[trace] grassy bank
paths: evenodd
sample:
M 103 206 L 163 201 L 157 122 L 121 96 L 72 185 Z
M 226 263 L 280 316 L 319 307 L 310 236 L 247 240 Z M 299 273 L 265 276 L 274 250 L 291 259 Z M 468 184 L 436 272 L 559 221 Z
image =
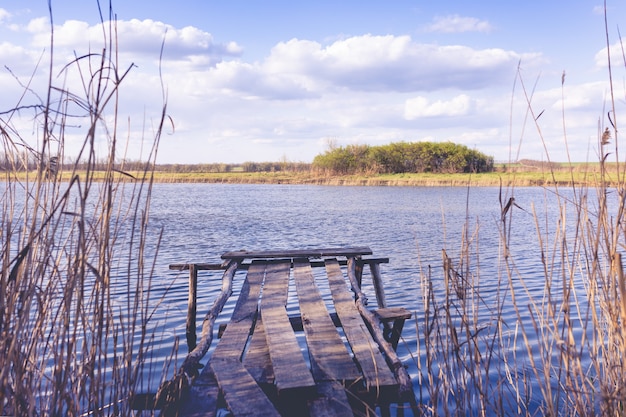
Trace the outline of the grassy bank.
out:
M 318 175 L 311 173 L 201 173 L 189 174 L 163 173 L 155 172 L 155 181 L 159 182 L 180 183 L 186 182 L 209 183 L 277 184 L 343 185 L 348 186 L 489 186 L 511 185 L 524 186 L 577 185 L 589 183 L 589 177 L 583 173 L 572 176 L 566 173 L 559 173 L 553 176 L 551 174 L 530 172 L 511 174 L 502 173 L 468 174 L 432 174 L 428 173 L 412 174 L 338 175 Z
M 512 186 L 593 186 L 601 174 L 609 186 L 619 184 L 619 173 L 621 168 L 618 164 L 581 163 L 570 165 L 562 164 L 550 170 L 539 169 L 535 167 L 522 166 L 518 164 L 499 165 L 494 172 L 473 174 L 457 173 L 444 174 L 440 173 L 365 174 L 343 175 L 324 175 L 314 171 L 240 172 L 217 173 L 213 172 L 165 172 L 156 167 L 154 174 L 155 182 L 233 183 L 342 185 L 375 186 Z
M 579 164 L 547 171 L 516 166 L 507 167 L 501 166 L 495 172 L 474 174 L 454 173 L 450 174 L 434 173 L 373 174 L 343 175 L 325 175 L 310 171 L 240 172 L 205 172 L 199 171 L 181 172 L 161 171 L 157 165 L 152 175 L 153 182 L 170 183 L 218 183 L 261 184 L 300 184 L 323 185 L 368 186 L 527 186 L 592 186 L 597 183 L 604 168 L 604 180 L 609 187 L 619 184 L 619 166 L 615 164 L 608 164 L 602 169 L 599 163 L 594 164 Z M 121 180 L 133 181 L 145 176 L 143 171 L 118 171 L 113 173 Z M 103 180 L 106 176 L 106 171 L 96 171 L 92 173 L 94 180 Z M 60 174 L 59 180 L 69 181 L 74 173 L 65 171 Z M 32 171 L 31 173 L 19 173 L 19 177 L 24 180 L 29 176 L 33 178 L 38 174 Z

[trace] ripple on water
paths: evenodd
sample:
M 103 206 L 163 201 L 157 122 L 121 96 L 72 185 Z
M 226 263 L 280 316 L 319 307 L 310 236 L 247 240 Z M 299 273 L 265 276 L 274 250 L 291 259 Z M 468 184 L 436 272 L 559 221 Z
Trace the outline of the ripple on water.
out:
M 229 250 L 327 247 L 334 246 L 371 246 L 375 256 L 390 257 L 390 263 L 381 265 L 388 305 L 405 307 L 414 312 L 417 319 L 408 320 L 398 352 L 415 381 L 419 380 L 418 363 L 424 361 L 423 337 L 420 333 L 423 325 L 425 283 L 429 277 L 436 294 L 441 295 L 443 287 L 442 249 L 446 250 L 453 262 L 471 283 L 470 292 L 478 289 L 478 324 L 486 329 L 496 325 L 493 319 L 494 310 L 499 312 L 506 343 L 513 343 L 520 330 L 515 324 L 519 314 L 524 317 L 531 343 L 536 342 L 530 314 L 534 301 L 542 299 L 546 281 L 538 241 L 535 220 L 530 213 L 532 206 L 542 216 L 553 219 L 559 212 L 553 196 L 538 188 L 518 189 L 515 197 L 519 207 L 507 221 L 507 230 L 501 230 L 500 213 L 500 190 L 496 188 L 477 188 L 357 187 L 278 185 L 191 184 L 154 184 L 150 222 L 154 231 L 164 231 L 152 287 L 157 335 L 154 345 L 155 370 L 162 366 L 159 361 L 169 357 L 175 339 L 179 338 L 184 347 L 185 318 L 187 309 L 187 272 L 169 272 L 167 264 L 193 262 L 221 263 L 220 254 Z M 198 324 L 218 293 L 221 283 L 221 272 L 205 271 L 200 274 L 198 292 Z M 503 261 L 502 236 L 507 239 L 513 263 L 510 278 Z M 546 245 L 554 232 L 549 221 L 539 230 Z M 518 358 L 526 354 L 525 347 L 513 348 Z M 230 314 L 234 306 L 231 300 L 223 311 Z M 288 305 L 289 313 L 297 313 L 297 306 Z M 515 294 L 517 309 L 510 301 Z M 422 398 L 427 393 L 420 387 Z

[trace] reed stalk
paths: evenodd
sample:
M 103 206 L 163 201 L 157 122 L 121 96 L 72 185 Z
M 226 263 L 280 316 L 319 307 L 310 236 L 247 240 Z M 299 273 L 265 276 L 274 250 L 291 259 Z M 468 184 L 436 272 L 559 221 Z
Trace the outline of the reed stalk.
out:
M 45 70 L 48 74 L 47 91 L 37 93 L 26 87 L 22 100 L 39 100 L 35 106 L 19 104 L 0 118 L 0 135 L 3 153 L 11 168 L 2 172 L 1 192 L 0 233 L 2 242 L 0 276 L 0 414 L 19 416 L 75 416 L 132 415 L 130 400 L 135 392 L 143 389 L 145 375 L 150 373 L 150 359 L 147 347 L 155 336 L 151 319 L 157 300 L 152 300 L 150 289 L 159 238 L 148 234 L 152 173 L 163 119 L 153 139 L 153 146 L 146 158 L 143 171 L 131 181 L 122 181 L 119 172 L 128 177 L 118 163 L 123 157 L 117 120 L 119 91 L 132 67 L 122 70 L 117 61 L 117 44 L 114 19 L 102 20 L 103 34 L 102 50 L 89 52 L 59 66 L 55 62 L 53 30 L 50 39 L 49 67 Z M 75 165 L 65 165 L 65 145 L 69 130 L 82 125 L 83 143 Z M 37 136 L 33 139 L 17 127 L 26 108 L 31 109 Z M 101 161 L 107 162 L 103 180 L 94 182 L 94 166 Z M 96 144 L 104 139 L 108 144 L 106 155 L 99 155 Z M 24 177 L 23 173 L 33 161 L 38 168 Z
M 515 178 L 504 178 L 500 201 L 502 216 L 493 222 L 498 231 L 500 251 L 497 263 L 488 269 L 498 271 L 497 277 L 482 277 L 479 238 L 482 225 L 476 225 L 473 234 L 469 216 L 458 247 L 446 248 L 442 253 L 441 275 L 434 267 L 422 274 L 422 311 L 417 318 L 418 352 L 416 356 L 422 413 L 433 416 L 542 415 L 552 416 L 623 415 L 626 407 L 626 287 L 622 260 L 626 241 L 625 211 L 626 185 L 623 161 L 619 160 L 618 115 L 615 108 L 614 69 L 610 61 L 611 47 L 607 22 L 606 40 L 611 102 L 606 116 L 599 119 L 597 137 L 598 171 L 582 175 L 589 180 L 584 183 L 546 186 L 546 200 L 555 201 L 558 214 L 538 213 L 534 207 L 522 208 L 515 203 Z M 515 235 L 523 216 L 534 221 L 537 261 L 532 270 L 526 266 L 530 254 L 517 254 Z M 518 74 L 516 84 L 521 90 L 529 120 L 547 150 L 532 99 L 533 93 L 527 89 L 522 76 Z M 548 162 L 546 176 L 554 178 L 553 165 Z M 563 139 L 567 150 L 567 130 L 564 122 Z M 574 168 L 570 162 L 572 179 Z

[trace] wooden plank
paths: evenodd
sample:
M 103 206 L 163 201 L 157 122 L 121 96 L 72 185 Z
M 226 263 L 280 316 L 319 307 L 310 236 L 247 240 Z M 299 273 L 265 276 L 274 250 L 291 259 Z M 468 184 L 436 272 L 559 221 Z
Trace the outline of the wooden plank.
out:
M 404 319 L 404 320 L 412 318 L 412 312 L 403 307 L 388 307 L 386 308 L 379 308 L 373 312 L 378 315 L 382 321 L 394 321 L 400 319 Z
M 255 323 L 261 287 L 265 272 L 265 265 L 259 264 L 253 264 L 249 269 L 231 318 L 228 325 L 214 351 L 211 357 L 220 359 L 235 358 L 240 361 Z
M 380 351 L 378 344 L 374 341 L 366 325 L 357 308 L 351 293 L 348 289 L 345 279 L 339 265 L 335 259 L 326 260 L 327 274 L 334 304 L 348 341 L 364 375 L 368 388 L 374 388 L 386 386 L 397 386 L 398 383 Z
M 273 416 L 278 414 L 271 402 L 241 362 L 249 337 L 255 325 L 261 287 L 265 274 L 266 265 L 261 263 L 252 263 L 249 269 L 230 321 L 221 339 L 213 352 L 209 365 L 215 376 L 228 407 L 234 415 L 241 416 L 254 415 L 262 415 Z M 263 410 L 261 414 L 259 414 L 259 410 Z
M 246 279 L 243 285 L 235 307 L 232 314 L 231 321 L 239 322 L 245 320 L 253 320 L 253 316 L 255 316 L 258 309 L 259 298 L 261 292 L 261 288 L 265 275 L 266 265 L 262 263 L 257 263 L 253 262 L 247 272 Z
M 297 315 L 289 315 L 289 320 L 291 324 L 292 328 L 295 332 L 299 332 L 304 331 L 302 316 L 295 314 Z M 336 313 L 332 312 L 334 313 L 330 313 L 330 317 L 336 327 L 341 327 L 341 323 Z M 221 338 L 224 332 L 227 327 L 227 323 L 221 323 L 218 329 L 218 338 Z
M 389 264 L 389 258 L 358 258 L 356 262 L 363 265 L 380 264 Z M 325 266 L 323 260 L 310 259 L 312 267 L 316 268 L 320 268 Z M 272 258 L 260 259 L 261 258 L 254 259 L 258 262 L 266 262 L 268 263 L 275 262 L 278 260 L 284 261 L 285 259 L 283 256 L 283 259 L 276 258 Z M 248 263 L 239 263 L 239 269 L 247 269 L 251 265 Z M 346 259 L 337 259 L 340 265 L 348 265 L 348 260 Z
M 200 271 L 201 270 L 214 271 L 226 269 L 226 264 L 202 263 L 186 264 L 170 264 L 169 267 L 170 270 L 184 271 L 189 269 L 191 265 L 195 265 L 196 270 Z M 384 263 L 389 263 L 389 257 L 377 257 L 375 258 L 369 258 L 359 259 L 358 262 L 363 264 Z M 311 264 L 315 267 L 320 267 L 324 266 L 324 262 L 318 262 L 312 261 Z M 239 264 L 240 269 L 247 269 L 250 264 Z M 347 261 L 344 259 L 339 260 L 340 265 L 346 265 Z M 239 253 L 237 252 L 226 252 L 229 254 Z M 331 256 L 341 256 L 339 255 L 328 255 Z
M 227 405 L 232 414 L 237 417 L 248 416 L 276 417 L 280 416 L 274 405 L 267 397 L 253 378 L 244 367 L 242 363 L 237 360 L 227 359 L 212 359 L 209 364 L 215 375 Z
M 305 361 L 294 333 L 290 325 L 285 307 L 279 305 L 275 305 L 270 307 L 262 307 L 262 311 L 266 332 L 266 337 L 274 371 L 275 378 L 275 382 L 278 392 L 290 389 L 302 389 L 306 390 L 315 387 L 315 383 Z
M 271 258 L 320 258 L 326 256 L 344 256 L 355 257 L 363 255 L 371 255 L 373 251 L 368 247 L 352 247 L 350 248 L 327 248 L 315 249 L 293 250 L 275 250 L 253 251 L 246 251 L 246 250 L 227 252 L 222 255 L 222 259 L 241 259 L 260 258 L 264 259 Z
M 295 260 L 294 265 L 294 275 L 304 329 L 311 361 L 315 363 L 316 380 L 335 381 L 353 381 L 360 378 L 360 374 L 346 348 L 331 319 L 328 311 L 314 280 L 311 267 L 308 260 Z
M 304 359 L 299 345 L 290 323 L 285 306 L 287 302 L 290 266 L 290 262 L 270 263 L 267 266 L 265 283 L 261 300 L 261 313 L 263 320 L 269 352 L 272 362 L 277 390 L 280 396 L 281 391 L 292 390 L 314 391 L 315 383 Z
M 404 308 L 400 307 L 394 307 L 390 308 L 384 308 L 373 311 L 375 314 L 384 325 L 386 334 L 385 335 L 395 352 L 397 348 L 402 332 L 404 326 L 405 320 L 411 318 L 412 313 Z M 393 322 L 392 326 L 390 326 L 390 322 Z
M 282 261 L 278 262 L 271 262 L 266 265 L 266 274 L 267 276 L 264 284 L 261 302 L 261 308 L 275 304 L 285 307 L 287 303 L 288 297 L 289 275 L 291 266 L 291 262 L 287 261 Z
M 303 319 L 301 315 L 290 315 L 289 318 L 291 324 L 294 331 L 304 331 L 304 324 Z M 330 313 L 330 318 L 333 323 L 335 327 L 341 327 L 341 323 L 337 314 L 333 312 L 334 313 Z
M 259 384 L 274 384 L 274 374 L 269 353 L 269 349 L 267 345 L 266 335 L 261 315 L 257 320 L 255 328 L 243 361 L 244 365 L 248 371 Z
M 220 264 L 198 263 L 194 263 L 192 264 L 170 264 L 169 267 L 170 270 L 176 270 L 180 271 L 187 270 L 193 265 L 196 270 L 222 270 L 226 269 L 226 264 Z

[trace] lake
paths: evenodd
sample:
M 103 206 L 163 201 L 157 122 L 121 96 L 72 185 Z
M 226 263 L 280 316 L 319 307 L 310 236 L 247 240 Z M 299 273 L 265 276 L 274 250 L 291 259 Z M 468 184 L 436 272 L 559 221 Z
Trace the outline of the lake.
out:
M 180 337 L 179 361 L 185 353 L 185 323 L 187 307 L 187 274 L 168 270 L 168 264 L 200 262 L 221 263 L 220 255 L 228 250 L 247 250 L 349 246 L 369 246 L 376 256 L 391 258 L 382 268 L 388 306 L 402 306 L 416 312 L 419 321 L 411 320 L 406 323 L 398 354 L 407 366 L 421 400 L 428 401 L 428 392 L 423 386 L 425 376 L 418 371 L 424 362 L 424 346 L 418 335 L 423 327 L 424 301 L 424 277 L 430 273 L 436 294 L 441 295 L 443 281 L 442 248 L 451 257 L 454 266 L 461 260 L 463 237 L 470 242 L 470 253 L 463 263 L 472 274 L 473 288 L 481 287 L 479 304 L 484 307 L 476 317 L 489 323 L 494 312 L 490 308 L 498 308 L 511 342 L 515 339 L 514 329 L 518 312 L 511 303 L 497 303 L 509 286 L 502 265 L 502 244 L 501 199 L 505 204 L 514 193 L 516 206 L 512 207 L 506 225 L 511 257 L 515 260 L 516 276 L 523 277 L 525 289 L 517 298 L 518 305 L 528 303 L 528 296 L 541 298 L 545 285 L 545 277 L 537 234 L 537 226 L 548 244 L 558 225 L 559 205 L 555 193 L 541 188 L 525 188 L 502 190 L 498 188 L 306 186 L 297 185 L 173 184 L 154 184 L 149 222 L 155 235 L 162 229 L 163 235 L 157 260 L 155 281 L 152 288 L 156 296 L 168 293 L 154 318 L 163 339 L 153 347 L 157 363 L 168 356 L 175 339 Z M 220 285 L 221 274 L 201 274 L 199 280 L 199 321 L 212 302 Z M 509 352 L 524 356 L 524 347 L 512 346 Z M 521 320 L 531 326 L 528 315 Z M 533 209 L 540 220 L 536 226 Z M 562 207 L 572 207 L 561 199 Z M 563 195 L 572 195 L 568 189 Z

